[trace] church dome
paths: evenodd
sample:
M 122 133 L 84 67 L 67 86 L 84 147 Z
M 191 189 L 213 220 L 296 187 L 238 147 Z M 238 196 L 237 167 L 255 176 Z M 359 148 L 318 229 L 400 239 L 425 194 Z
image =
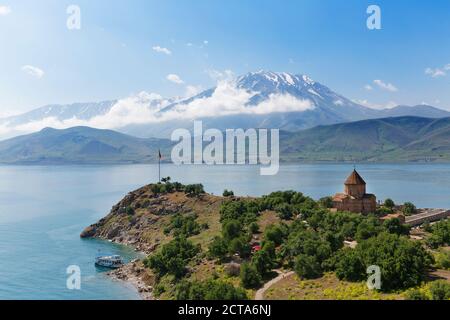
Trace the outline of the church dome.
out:
M 362 177 L 359 174 L 355 169 L 350 176 L 349 176 L 345 182 L 345 185 L 366 185 L 366 183 Z

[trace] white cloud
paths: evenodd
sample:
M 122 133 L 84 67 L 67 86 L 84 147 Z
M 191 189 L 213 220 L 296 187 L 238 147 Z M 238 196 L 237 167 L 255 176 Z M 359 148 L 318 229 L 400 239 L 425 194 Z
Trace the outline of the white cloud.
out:
M 363 87 L 368 91 L 372 91 L 373 89 L 374 88 L 370 85 L 368 84 Z
M 37 67 L 29 65 L 26 65 L 22 66 L 21 70 L 34 77 L 40 79 L 44 76 L 45 72 L 41 69 Z
M 398 90 L 394 85 L 390 83 L 386 83 L 381 80 L 374 80 L 373 83 L 377 85 L 380 88 L 387 91 L 393 92 L 397 92 Z
M 167 75 L 166 79 L 176 84 L 184 84 L 184 82 L 178 75 L 174 74 L 171 74 Z
M 186 46 L 191 47 L 193 46 L 193 43 L 190 42 L 186 44 Z
M 175 119 L 184 118 L 191 119 L 242 114 L 267 114 L 279 112 L 299 112 L 309 110 L 315 107 L 311 101 L 307 100 L 300 100 L 290 95 L 280 95 L 276 94 L 270 95 L 268 99 L 256 105 L 249 105 L 250 100 L 256 93 L 237 88 L 234 82 L 230 81 L 219 81 L 214 93 L 209 97 L 194 100 L 188 104 L 179 104 L 165 116 Z
M 8 6 L 0 5 L 0 16 L 4 16 L 10 14 L 12 11 L 10 7 Z
M 368 100 L 364 99 L 361 100 L 354 100 L 352 101 L 356 103 L 362 105 L 369 108 L 376 109 L 390 109 L 395 107 L 399 105 L 399 104 L 393 101 L 390 101 L 385 104 L 380 104 L 369 102 Z
M 155 52 L 162 53 L 167 55 L 171 55 L 172 53 L 168 48 L 162 47 L 158 45 L 157 46 L 153 46 L 152 48 Z
M 435 68 L 431 68 L 431 67 L 425 69 L 425 74 L 430 76 L 434 78 L 443 77 L 447 75 L 447 71 L 450 71 L 450 64 L 448 64 L 442 67 Z
M 205 71 L 211 79 L 215 80 L 216 81 L 224 81 L 222 80 L 231 81 L 235 76 L 235 75 L 233 71 L 228 69 L 223 71 L 221 71 L 214 69 L 207 69 Z
M 204 40 L 203 43 L 204 45 L 208 45 L 209 43 L 209 41 L 208 40 Z
M 186 92 L 185 96 L 189 98 L 195 96 L 200 93 L 203 89 L 204 88 L 200 85 L 196 86 L 192 85 L 188 85 L 187 87 L 186 85 Z
M 258 92 L 250 92 L 236 87 L 235 82 L 231 81 L 219 81 L 217 87 L 210 97 L 201 98 L 185 104 L 178 104 L 168 110 L 163 109 L 173 102 L 163 99 L 160 95 L 143 92 L 120 100 L 105 114 L 86 120 L 75 118 L 60 120 L 52 117 L 18 126 L 11 126 L 6 123 L 0 123 L 0 135 L 14 134 L 21 134 L 35 132 L 47 127 L 61 129 L 76 126 L 86 126 L 104 129 L 118 129 L 128 125 L 137 124 L 151 124 L 183 119 L 187 120 L 223 116 L 244 114 L 251 115 L 259 115 L 282 112 L 299 112 L 314 109 L 315 105 L 310 100 L 301 100 L 287 94 L 273 94 L 266 100 L 256 105 L 250 105 L 251 98 Z
M 425 74 L 429 75 L 434 78 L 446 76 L 446 72 L 443 70 L 438 68 L 434 69 L 430 68 L 428 68 L 425 70 Z M 447 70 L 449 69 L 444 69 Z

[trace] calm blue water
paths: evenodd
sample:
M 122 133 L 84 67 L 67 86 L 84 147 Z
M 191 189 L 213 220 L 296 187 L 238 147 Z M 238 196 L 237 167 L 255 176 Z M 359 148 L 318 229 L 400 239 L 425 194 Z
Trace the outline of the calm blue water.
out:
M 157 167 L 152 165 L 89 167 L 76 166 L 66 167 L 0 167 L 0 299 L 139 299 L 136 291 L 125 283 L 113 281 L 94 267 L 93 260 L 98 251 L 121 254 L 129 260 L 136 256 L 132 249 L 99 241 L 78 239 L 83 228 L 95 222 L 108 213 L 111 207 L 130 191 L 157 179 Z M 257 167 L 245 166 L 212 167 L 198 166 L 177 167 L 170 165 L 162 166 L 162 174 L 184 183 L 203 183 L 208 192 L 221 194 L 225 188 L 233 190 L 240 195 L 261 195 L 277 190 L 294 189 L 316 198 L 333 194 L 343 189 L 343 182 L 353 168 L 350 164 L 322 165 L 284 165 L 277 176 L 261 177 Z M 431 207 L 450 208 L 450 165 L 391 165 L 358 165 L 358 169 L 368 184 L 368 191 L 376 194 L 379 199 L 392 198 L 397 202 L 411 201 L 420 207 Z M 70 265 L 79 265 L 82 273 L 81 291 L 71 291 L 66 288 L 66 268 Z

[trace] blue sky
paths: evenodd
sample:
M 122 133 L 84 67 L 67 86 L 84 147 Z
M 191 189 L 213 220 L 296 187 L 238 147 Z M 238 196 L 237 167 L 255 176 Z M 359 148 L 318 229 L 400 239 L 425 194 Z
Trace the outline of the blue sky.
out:
M 100 0 L 90 1 L 32 0 L 10 1 L 0 0 L 0 115 L 17 113 L 47 104 L 95 101 L 122 98 L 141 91 L 154 92 L 166 96 L 182 96 L 195 89 L 208 88 L 216 84 L 213 75 L 230 70 L 236 75 L 261 69 L 307 74 L 345 96 L 378 107 L 396 104 L 418 104 L 424 102 L 450 110 L 450 1 L 444 0 L 425 1 L 303 0 L 280 1 L 270 0 L 197 0 L 193 1 L 173 0 L 156 1 L 144 0 Z M 371 4 L 379 5 L 382 11 L 382 30 L 369 30 L 366 26 L 366 9 Z M 67 6 L 77 4 L 81 10 L 81 30 L 71 31 L 66 28 Z

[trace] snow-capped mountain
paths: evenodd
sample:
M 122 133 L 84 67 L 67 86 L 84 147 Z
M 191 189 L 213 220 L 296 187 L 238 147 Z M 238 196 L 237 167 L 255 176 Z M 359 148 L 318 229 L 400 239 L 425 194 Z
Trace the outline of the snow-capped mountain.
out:
M 105 129 L 113 129 L 140 137 L 168 137 L 175 128 L 185 128 L 192 129 L 192 120 L 196 119 L 203 120 L 204 126 L 223 130 L 229 128 L 277 128 L 289 131 L 296 131 L 316 126 L 368 119 L 407 115 L 437 118 L 450 116 L 449 112 L 428 106 L 402 107 L 382 110 L 375 110 L 356 103 L 305 75 L 262 71 L 245 74 L 231 81 L 220 81 L 217 86 L 187 99 L 165 99 L 155 94 L 142 93 L 118 100 L 95 103 L 64 105 L 50 105 L 17 116 L 0 119 L 0 133 L 2 137 L 37 131 L 45 127 L 65 128 L 82 125 Z

